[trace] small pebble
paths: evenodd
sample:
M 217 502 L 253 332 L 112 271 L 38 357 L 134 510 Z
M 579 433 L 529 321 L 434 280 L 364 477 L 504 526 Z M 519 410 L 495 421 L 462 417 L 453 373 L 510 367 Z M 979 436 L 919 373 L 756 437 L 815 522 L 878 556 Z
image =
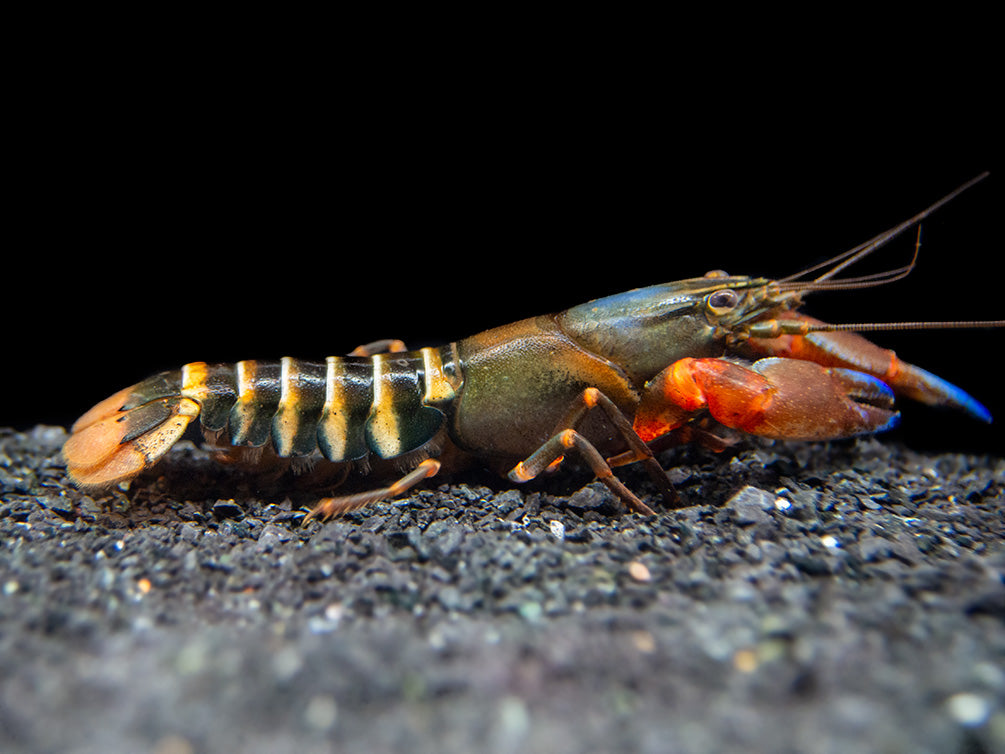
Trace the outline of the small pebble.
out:
M 986 698 L 975 693 L 961 692 L 950 697 L 945 704 L 949 713 L 960 725 L 967 727 L 979 727 L 987 721 L 991 711 L 991 705 Z
M 310 728 L 322 732 L 330 730 L 335 724 L 337 716 L 337 705 L 335 699 L 329 695 L 322 694 L 311 697 L 304 711 L 304 720 Z
M 641 582 L 649 582 L 652 578 L 650 571 L 646 565 L 639 561 L 633 561 L 629 564 L 628 568 L 630 576 L 635 580 Z

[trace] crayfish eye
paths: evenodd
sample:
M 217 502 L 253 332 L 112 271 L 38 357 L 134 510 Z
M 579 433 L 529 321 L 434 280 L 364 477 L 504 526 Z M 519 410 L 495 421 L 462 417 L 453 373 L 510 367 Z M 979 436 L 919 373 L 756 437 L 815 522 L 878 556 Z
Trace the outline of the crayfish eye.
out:
M 733 309 L 737 304 L 739 300 L 738 294 L 731 289 L 724 289 L 711 293 L 705 301 L 710 312 L 715 315 L 722 315 Z

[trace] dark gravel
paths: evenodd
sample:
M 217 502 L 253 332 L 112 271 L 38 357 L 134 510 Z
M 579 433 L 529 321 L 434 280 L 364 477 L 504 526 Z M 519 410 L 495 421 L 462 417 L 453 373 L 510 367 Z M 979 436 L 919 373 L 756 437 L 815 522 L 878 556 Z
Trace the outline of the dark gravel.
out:
M 663 459 L 683 497 L 697 505 L 646 519 L 622 513 L 605 488 L 572 469 L 540 485 L 515 488 L 476 472 L 331 522 L 300 528 L 297 509 L 313 495 L 232 475 L 185 443 L 152 476 L 97 500 L 66 486 L 58 456 L 64 430 L 39 426 L 28 433 L 0 432 L 0 752 L 23 752 L 367 752 L 841 752 L 981 753 L 1005 751 L 1005 459 L 920 453 L 874 439 L 828 444 L 756 444 L 720 457 L 693 449 L 676 450 Z M 644 470 L 625 469 L 622 477 L 658 507 Z

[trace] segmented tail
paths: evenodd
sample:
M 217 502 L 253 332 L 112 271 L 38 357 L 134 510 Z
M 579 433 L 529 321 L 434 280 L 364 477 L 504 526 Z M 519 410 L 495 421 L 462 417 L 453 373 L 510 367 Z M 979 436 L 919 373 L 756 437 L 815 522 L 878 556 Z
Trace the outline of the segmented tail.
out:
M 365 461 L 371 454 L 382 459 L 406 457 L 435 442 L 447 418 L 439 407 L 454 400 L 460 381 L 452 346 L 386 356 L 330 357 L 322 365 L 286 357 L 277 362 L 242 361 L 236 364 L 189 363 L 179 370 L 158 374 L 99 403 L 76 422 L 62 450 L 69 478 L 80 488 L 99 490 L 130 479 L 158 461 L 183 434 L 190 423 L 199 416 L 204 433 L 228 446 L 257 449 L 269 445 L 278 458 L 306 458 L 317 454 L 334 463 Z

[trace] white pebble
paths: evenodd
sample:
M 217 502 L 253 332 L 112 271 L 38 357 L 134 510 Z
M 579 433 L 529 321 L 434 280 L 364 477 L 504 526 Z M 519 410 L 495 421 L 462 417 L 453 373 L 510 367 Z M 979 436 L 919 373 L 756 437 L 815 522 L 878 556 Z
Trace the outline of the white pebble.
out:
M 550 530 L 552 535 L 559 541 L 563 540 L 565 535 L 565 526 L 560 520 L 552 520 L 550 523 Z
M 337 706 L 335 701 L 331 696 L 322 694 L 312 697 L 306 706 L 304 714 L 305 721 L 311 728 L 321 731 L 328 731 L 334 726 L 337 715 Z
M 841 546 L 840 542 L 835 536 L 831 535 L 825 535 L 820 538 L 821 545 L 822 544 L 829 549 L 835 549 Z
M 975 693 L 963 692 L 952 695 L 946 702 L 946 706 L 949 713 L 958 724 L 968 727 L 977 727 L 983 725 L 990 715 L 991 707 L 987 699 Z

